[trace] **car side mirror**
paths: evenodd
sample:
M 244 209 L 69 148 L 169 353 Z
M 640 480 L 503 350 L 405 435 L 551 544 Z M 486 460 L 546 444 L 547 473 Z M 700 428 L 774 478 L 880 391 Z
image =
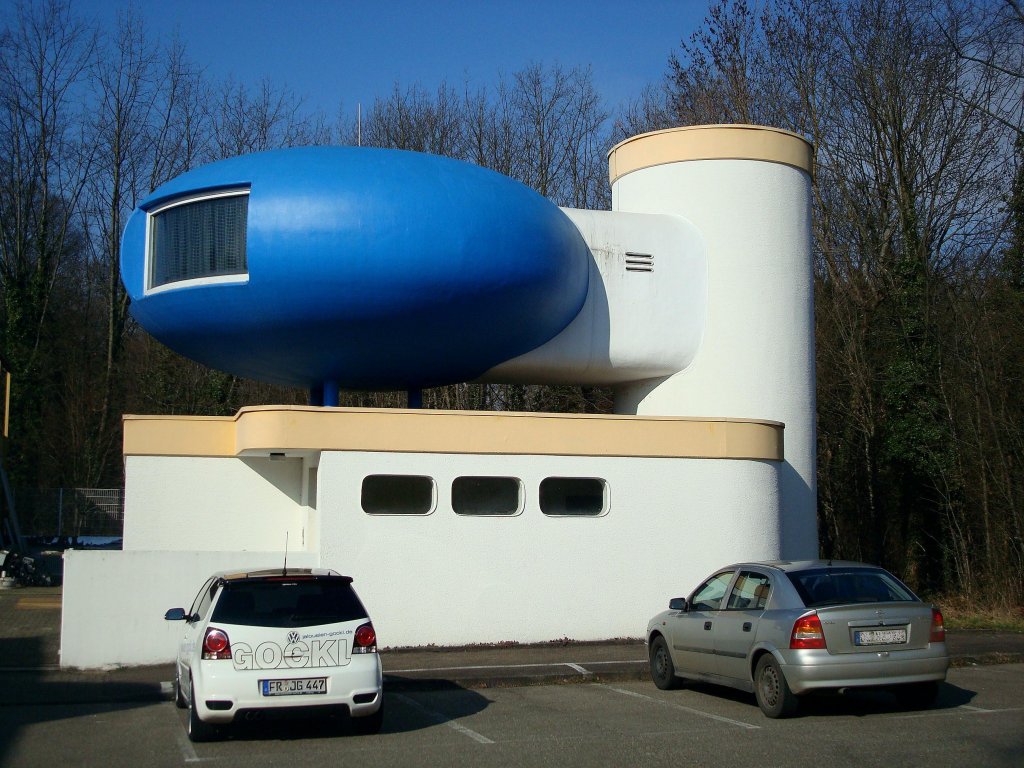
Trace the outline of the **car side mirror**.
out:
M 171 608 L 165 614 L 164 619 L 168 621 L 176 621 L 187 620 L 189 617 L 184 608 Z
M 686 612 L 690 609 L 686 598 L 678 597 L 670 599 L 669 606 L 669 610 Z

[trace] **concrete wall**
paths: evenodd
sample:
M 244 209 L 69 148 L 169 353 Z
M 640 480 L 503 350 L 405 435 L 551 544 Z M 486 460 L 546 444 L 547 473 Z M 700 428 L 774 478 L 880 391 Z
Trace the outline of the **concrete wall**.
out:
M 295 457 L 273 462 L 267 456 L 256 458 L 230 458 L 154 456 L 126 456 L 124 550 L 193 550 L 284 551 L 287 534 L 289 551 L 311 550 L 313 534 L 309 508 L 303 505 L 303 461 Z
M 283 565 L 283 552 L 143 551 L 92 551 L 68 550 L 64 557 L 64 580 L 61 637 L 61 666 L 87 668 L 165 663 L 174 659 L 182 628 L 181 622 L 167 622 L 162 618 L 168 608 L 188 607 L 207 577 L 218 570 L 271 568 Z M 314 567 L 318 557 L 309 553 L 289 553 L 289 567 Z
M 353 577 L 385 647 L 572 639 L 587 640 L 641 636 L 647 620 L 674 596 L 687 594 L 711 570 L 736 559 L 776 559 L 780 554 L 779 496 L 781 460 L 324 451 L 316 472 L 320 551 L 289 550 L 290 567 L 324 566 Z M 188 607 L 205 578 L 221 569 L 278 567 L 284 562 L 282 549 L 245 549 L 226 520 L 244 523 L 251 543 L 261 533 L 276 543 L 275 520 L 306 513 L 294 500 L 290 511 L 280 500 L 280 489 L 250 469 L 254 459 L 194 458 L 187 461 L 131 459 L 128 471 L 135 494 L 127 517 L 147 521 L 155 508 L 170 513 L 181 498 L 208 500 L 200 506 L 186 505 L 166 534 L 179 549 L 67 552 L 60 664 L 69 668 L 162 663 L 173 659 L 181 626 L 162 619 L 168 607 Z M 434 479 L 433 509 L 426 515 L 369 515 L 361 507 L 363 478 L 372 474 L 419 475 Z M 523 494 L 522 510 L 514 516 L 463 516 L 453 512 L 451 487 L 455 477 L 477 475 L 519 478 Z M 607 510 L 599 517 L 554 517 L 541 513 L 539 486 L 546 477 L 593 477 L 606 481 Z M 225 478 L 237 484 L 238 499 L 220 496 Z M 221 524 L 206 524 L 206 515 Z
M 353 576 L 384 646 L 441 645 L 506 641 L 535 642 L 569 637 L 578 641 L 642 636 L 647 620 L 673 597 L 688 594 L 710 570 L 738 559 L 778 559 L 780 549 L 779 510 L 779 461 L 543 456 L 501 456 L 332 452 L 321 455 L 320 472 L 322 564 Z M 429 515 L 367 515 L 359 506 L 362 478 L 377 473 L 428 475 L 436 481 L 436 504 Z M 459 475 L 517 476 L 522 482 L 526 500 L 521 514 L 510 517 L 459 516 L 451 510 L 451 483 Z M 608 511 L 602 517 L 548 517 L 539 509 L 538 490 L 541 480 L 551 476 L 598 477 L 607 481 Z
M 590 281 L 586 303 L 572 323 L 548 343 L 491 369 L 479 378 L 484 381 L 536 383 L 599 384 L 608 385 L 667 376 L 688 367 L 699 347 L 707 312 L 707 261 L 704 241 L 696 228 L 681 216 L 584 210 L 563 208 L 590 247 Z

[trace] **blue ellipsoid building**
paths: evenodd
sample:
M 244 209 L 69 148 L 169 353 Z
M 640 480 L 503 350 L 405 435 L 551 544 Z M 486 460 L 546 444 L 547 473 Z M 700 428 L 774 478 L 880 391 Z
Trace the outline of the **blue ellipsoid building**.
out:
M 404 151 L 347 147 L 307 147 L 272 151 L 228 159 L 193 170 L 156 189 L 132 214 L 122 240 L 122 275 L 136 319 L 157 339 L 189 358 L 241 376 L 310 389 L 314 396 L 343 389 L 414 389 L 472 379 L 501 362 L 538 347 L 563 330 L 578 313 L 587 296 L 589 251 L 577 228 L 558 207 L 525 186 L 493 171 L 452 159 Z

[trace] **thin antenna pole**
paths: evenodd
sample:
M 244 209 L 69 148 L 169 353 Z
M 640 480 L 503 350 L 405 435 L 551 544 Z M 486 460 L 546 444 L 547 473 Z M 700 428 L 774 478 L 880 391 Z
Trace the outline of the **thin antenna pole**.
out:
M 10 398 L 11 392 L 11 374 L 8 370 L 5 374 L 5 396 L 4 405 L 3 428 L 3 437 L 6 438 L 9 436 Z
M 288 538 L 289 534 L 286 530 L 286 540 L 284 556 L 284 562 L 282 575 L 287 577 L 287 566 L 288 544 Z

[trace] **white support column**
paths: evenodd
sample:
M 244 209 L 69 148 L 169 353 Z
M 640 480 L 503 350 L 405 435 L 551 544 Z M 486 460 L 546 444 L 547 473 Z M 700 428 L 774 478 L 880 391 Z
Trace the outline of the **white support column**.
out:
M 795 133 L 754 126 L 704 126 L 661 131 L 634 137 L 612 148 L 610 159 L 614 211 L 684 215 L 704 237 L 707 256 L 707 317 L 698 354 L 686 369 L 669 377 L 624 385 L 617 390 L 617 411 L 642 415 L 732 416 L 778 420 L 785 424 L 785 463 L 782 474 L 782 556 L 798 558 L 817 556 L 814 329 L 810 226 L 812 147 Z

